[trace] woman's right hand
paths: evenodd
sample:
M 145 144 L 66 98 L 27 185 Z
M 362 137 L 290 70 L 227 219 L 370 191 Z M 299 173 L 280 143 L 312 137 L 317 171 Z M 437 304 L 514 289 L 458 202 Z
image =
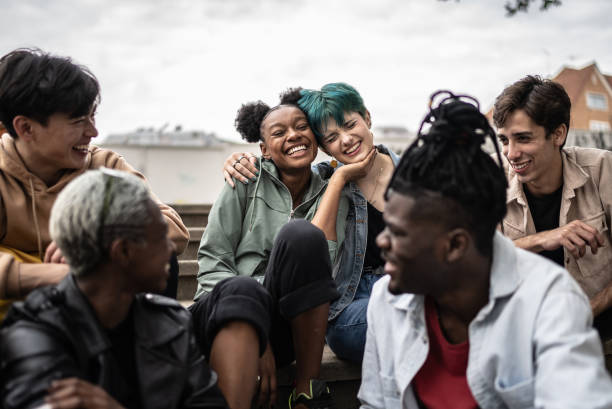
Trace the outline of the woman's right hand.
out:
M 255 165 L 257 158 L 256 156 L 250 153 L 246 152 L 241 153 L 235 152 L 228 157 L 224 163 L 223 170 L 224 177 L 227 182 L 233 189 L 235 186 L 233 179 L 234 178 L 247 185 L 249 179 L 255 180 L 258 171 Z
M 337 169 L 335 171 L 332 177 L 336 176 L 340 178 L 345 182 L 355 181 L 360 179 L 366 176 L 371 169 L 374 163 L 377 154 L 377 150 L 374 146 L 372 149 L 364 159 L 358 162 L 350 164 L 345 164 Z

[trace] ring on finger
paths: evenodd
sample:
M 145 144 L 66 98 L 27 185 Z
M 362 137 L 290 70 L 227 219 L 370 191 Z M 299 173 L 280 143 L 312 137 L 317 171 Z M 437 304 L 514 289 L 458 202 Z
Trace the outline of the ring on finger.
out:
M 236 160 L 232 165 L 233 168 L 235 168 L 237 164 L 241 163 L 240 162 L 239 160 Z
M 237 162 L 239 162 L 243 159 L 247 157 L 244 155 L 242 155 L 238 157 L 236 161 Z

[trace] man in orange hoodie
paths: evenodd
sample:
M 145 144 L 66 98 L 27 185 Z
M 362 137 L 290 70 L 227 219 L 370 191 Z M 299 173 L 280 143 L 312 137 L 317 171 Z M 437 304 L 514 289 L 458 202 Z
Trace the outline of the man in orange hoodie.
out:
M 48 227 L 50 210 L 59 192 L 72 180 L 89 169 L 104 167 L 127 171 L 145 179 L 117 153 L 89 145 L 98 134 L 95 124 L 96 109 L 100 99 L 100 88 L 97 79 L 86 67 L 75 64 L 69 58 L 54 56 L 40 50 L 18 49 L 0 58 L 0 120 L 6 129 L 0 140 L 0 320 L 12 299 L 23 297 L 36 287 L 57 283 L 68 273 L 68 267 L 63 261 L 62 254 L 50 237 Z M 179 216 L 173 209 L 155 199 L 169 226 L 169 236 L 180 254 L 188 242 L 188 233 Z

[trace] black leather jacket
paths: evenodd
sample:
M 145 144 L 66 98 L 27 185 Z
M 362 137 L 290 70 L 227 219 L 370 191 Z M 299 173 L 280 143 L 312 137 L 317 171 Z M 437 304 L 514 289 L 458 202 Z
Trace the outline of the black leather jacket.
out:
M 41 405 L 51 381 L 68 377 L 78 377 L 103 388 L 112 396 L 116 384 L 109 373 L 115 373 L 116 364 L 110 353 L 110 343 L 104 329 L 100 326 L 91 306 L 77 286 L 73 276 L 69 275 L 57 286 L 43 288 L 35 291 L 23 302 L 15 304 L 2 324 L 0 335 L 0 394 L 4 408 L 27 408 Z M 132 309 L 134 328 L 134 357 L 139 386 L 139 397 L 142 408 L 227 408 L 226 403 L 216 384 L 216 374 L 209 369 L 195 341 L 190 314 L 175 301 L 161 296 L 140 293 L 135 298 Z

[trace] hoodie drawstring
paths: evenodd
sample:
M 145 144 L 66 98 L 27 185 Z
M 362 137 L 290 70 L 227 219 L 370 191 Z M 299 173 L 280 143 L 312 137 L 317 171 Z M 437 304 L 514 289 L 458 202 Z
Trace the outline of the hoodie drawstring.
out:
M 32 202 L 32 213 L 36 231 L 37 235 L 38 253 L 40 260 L 43 261 L 42 246 L 42 241 L 41 236 L 40 229 L 37 216 L 36 207 L 35 192 L 31 176 L 29 178 L 29 182 L 31 190 Z
M 262 158 L 259 158 L 260 164 L 260 169 L 255 187 L 253 199 L 253 207 L 251 216 L 250 221 L 249 231 L 252 231 L 252 228 L 254 224 L 254 218 L 257 200 L 257 192 L 263 171 L 263 167 Z

